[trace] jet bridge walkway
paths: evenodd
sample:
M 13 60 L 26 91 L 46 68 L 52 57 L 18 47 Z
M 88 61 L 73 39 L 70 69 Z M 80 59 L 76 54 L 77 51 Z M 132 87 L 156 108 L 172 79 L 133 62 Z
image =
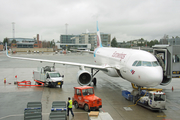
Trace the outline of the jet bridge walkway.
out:
M 180 78 L 180 45 L 157 45 L 153 46 L 153 53 L 157 58 L 159 62 L 163 69 L 163 72 L 164 76 L 162 86 L 164 83 L 164 85 L 168 84 L 171 80 L 173 78 Z

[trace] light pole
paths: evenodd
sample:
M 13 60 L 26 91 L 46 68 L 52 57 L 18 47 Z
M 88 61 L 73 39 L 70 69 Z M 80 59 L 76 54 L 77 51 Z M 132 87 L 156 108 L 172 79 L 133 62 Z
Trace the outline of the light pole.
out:
M 13 35 L 13 41 L 15 37 L 15 30 L 14 26 L 15 22 L 12 22 Z

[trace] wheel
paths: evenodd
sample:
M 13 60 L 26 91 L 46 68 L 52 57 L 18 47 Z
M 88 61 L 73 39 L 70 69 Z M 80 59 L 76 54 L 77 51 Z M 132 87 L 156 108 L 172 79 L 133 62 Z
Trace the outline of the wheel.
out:
M 89 107 L 86 103 L 84 106 L 84 109 L 87 113 L 89 111 Z
M 57 86 L 51 83 L 49 86 L 51 87 L 49 88 L 55 88 Z
M 78 104 L 79 103 L 75 101 L 74 104 L 74 106 L 77 110 L 79 108 Z
M 49 87 L 52 88 L 55 86 L 53 84 L 49 84 Z
M 96 78 L 93 78 L 94 87 L 95 85 L 96 87 L 96 82 L 97 82 Z

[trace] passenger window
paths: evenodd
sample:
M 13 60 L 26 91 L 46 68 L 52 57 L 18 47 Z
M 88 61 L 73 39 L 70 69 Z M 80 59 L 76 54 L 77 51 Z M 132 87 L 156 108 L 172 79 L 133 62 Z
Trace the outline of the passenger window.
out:
M 152 66 L 151 62 L 143 61 L 143 66 Z
M 138 61 L 135 61 L 132 66 L 136 66 L 136 65 Z
M 137 61 L 139 62 L 135 65 L 137 66 L 141 66 L 142 65 L 141 61 Z

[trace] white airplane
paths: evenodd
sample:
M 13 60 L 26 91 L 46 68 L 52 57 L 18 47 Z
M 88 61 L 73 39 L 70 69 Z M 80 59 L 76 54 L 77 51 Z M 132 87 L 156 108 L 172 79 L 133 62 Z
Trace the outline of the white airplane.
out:
M 80 85 L 89 85 L 93 81 L 95 85 L 96 84 L 96 80 L 95 75 L 99 70 L 112 77 L 120 77 L 130 82 L 135 84 L 139 87 L 153 87 L 159 85 L 165 85 L 171 82 L 171 80 L 169 80 L 163 79 L 163 71 L 157 60 L 154 55 L 148 52 L 140 50 L 129 49 L 121 48 L 117 48 L 103 47 L 101 43 L 100 30 L 99 32 L 98 23 L 97 21 L 97 47 L 94 51 L 94 57 L 95 63 L 96 63 L 101 65 L 94 65 L 78 63 L 70 62 L 59 61 L 40 59 L 29 58 L 19 57 L 15 57 L 9 56 L 7 52 L 6 53 L 8 57 L 13 58 L 26 60 L 30 60 L 43 62 L 47 62 L 63 64 L 77 66 L 81 67 L 80 68 L 77 80 Z M 91 68 L 91 72 L 90 72 L 84 69 L 87 68 Z M 96 70 L 95 74 L 92 70 Z

